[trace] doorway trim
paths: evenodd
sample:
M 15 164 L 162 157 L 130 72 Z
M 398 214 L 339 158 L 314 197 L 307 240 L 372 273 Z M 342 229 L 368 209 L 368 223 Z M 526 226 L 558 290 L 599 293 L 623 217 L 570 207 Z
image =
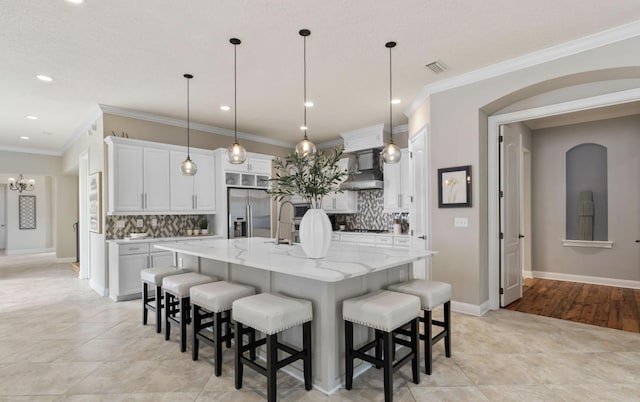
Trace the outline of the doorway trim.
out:
M 80 268 L 78 277 L 81 279 L 90 279 L 90 257 L 89 234 L 88 194 L 89 157 L 89 150 L 87 149 L 80 153 L 78 161 L 78 193 L 79 197 L 78 204 L 79 211 L 78 215 L 79 247 L 79 254 Z
M 500 255 L 500 243 L 499 239 L 500 225 L 499 220 L 500 214 L 499 203 L 499 129 L 501 125 L 538 118 L 556 115 L 632 102 L 640 100 L 640 88 L 622 91 L 555 104 L 513 112 L 495 115 L 488 118 L 488 213 L 488 278 L 489 308 L 493 310 L 499 309 L 499 298 L 500 277 L 499 273 Z

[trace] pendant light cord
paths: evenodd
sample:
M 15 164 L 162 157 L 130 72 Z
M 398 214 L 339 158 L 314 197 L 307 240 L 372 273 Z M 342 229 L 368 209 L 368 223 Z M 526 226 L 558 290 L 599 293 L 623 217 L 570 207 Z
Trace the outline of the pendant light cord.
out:
M 306 84 L 307 80 L 306 73 L 306 36 L 303 36 L 303 65 L 304 75 L 303 73 L 304 79 L 304 98 L 303 102 L 304 112 L 304 138 L 306 141 L 307 137 L 307 108 L 306 104 L 307 100 L 307 93 Z
M 392 113 L 393 104 L 392 101 L 392 47 L 389 47 L 389 70 L 390 74 L 389 79 L 390 86 L 389 84 L 390 92 L 389 102 L 390 114 L 390 144 L 393 144 L 393 134 Z
M 187 77 L 187 125 L 188 145 L 188 158 L 186 159 L 190 159 L 190 92 L 189 87 L 190 89 L 190 83 L 189 85 L 190 78 Z
M 234 143 L 237 144 L 237 61 L 236 54 L 237 46 L 238 45 L 234 44 Z

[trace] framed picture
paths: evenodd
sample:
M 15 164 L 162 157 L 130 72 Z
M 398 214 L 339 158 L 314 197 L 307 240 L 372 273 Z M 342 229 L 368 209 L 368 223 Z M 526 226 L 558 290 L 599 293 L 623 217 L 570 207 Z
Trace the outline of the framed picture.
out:
M 36 229 L 36 196 L 30 195 L 19 195 L 19 230 L 32 229 Z
M 88 187 L 89 201 L 89 226 L 90 232 L 101 233 L 102 229 L 102 216 L 101 199 L 102 201 L 101 192 L 101 172 L 97 172 L 89 175 L 89 183 Z
M 471 165 L 463 166 L 438 169 L 438 208 L 471 207 Z

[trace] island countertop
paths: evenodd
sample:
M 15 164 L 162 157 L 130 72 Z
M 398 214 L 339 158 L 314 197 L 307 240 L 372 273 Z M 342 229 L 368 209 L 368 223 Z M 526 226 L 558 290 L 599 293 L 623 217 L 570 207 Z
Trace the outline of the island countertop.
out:
M 276 245 L 271 238 L 252 237 L 252 238 L 205 240 L 198 242 L 184 242 L 154 245 L 156 248 L 213 260 L 242 265 L 259 269 L 326 282 L 336 282 L 405 264 L 411 263 L 435 254 L 437 252 L 413 249 L 403 249 L 379 248 L 349 244 L 332 243 L 326 257 L 321 259 L 311 259 L 307 257 L 299 244 L 289 245 Z

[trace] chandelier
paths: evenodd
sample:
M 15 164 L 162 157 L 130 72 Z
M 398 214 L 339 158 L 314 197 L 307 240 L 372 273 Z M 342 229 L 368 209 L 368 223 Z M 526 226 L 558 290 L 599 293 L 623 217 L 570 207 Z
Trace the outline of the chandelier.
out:
M 35 181 L 34 179 L 25 179 L 22 174 L 19 174 L 18 179 L 12 177 L 8 179 L 9 189 L 20 192 L 26 191 L 30 191 L 34 190 L 35 186 L 34 187 Z

